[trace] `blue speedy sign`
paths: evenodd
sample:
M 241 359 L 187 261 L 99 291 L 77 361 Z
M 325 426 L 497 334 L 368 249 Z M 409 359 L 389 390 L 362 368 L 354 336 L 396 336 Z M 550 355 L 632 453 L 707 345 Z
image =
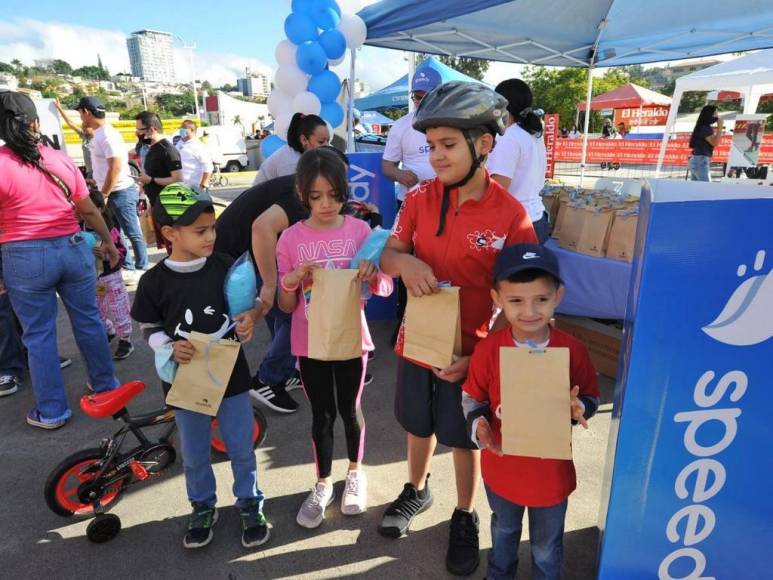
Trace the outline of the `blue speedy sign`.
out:
M 656 180 L 643 191 L 620 384 L 616 392 L 607 466 L 614 465 L 604 482 L 608 504 L 601 514 L 602 544 L 598 576 L 602 579 L 701 579 L 754 580 L 773 577 L 773 381 L 773 188 Z

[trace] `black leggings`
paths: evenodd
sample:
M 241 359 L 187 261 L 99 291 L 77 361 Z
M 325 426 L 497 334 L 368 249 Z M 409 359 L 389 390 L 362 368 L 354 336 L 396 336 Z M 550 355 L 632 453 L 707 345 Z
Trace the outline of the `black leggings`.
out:
M 313 412 L 312 434 L 318 477 L 322 478 L 331 476 L 334 436 L 333 428 L 338 410 L 344 423 L 348 455 L 350 462 L 361 463 L 364 449 L 365 426 L 360 404 L 366 365 L 366 357 L 342 361 L 321 361 L 300 356 L 299 361 L 301 378 Z

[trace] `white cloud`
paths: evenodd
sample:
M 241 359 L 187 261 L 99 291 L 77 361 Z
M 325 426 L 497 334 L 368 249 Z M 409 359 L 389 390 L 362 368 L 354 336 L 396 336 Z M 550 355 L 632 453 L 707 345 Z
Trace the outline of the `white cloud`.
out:
M 8 62 L 17 59 L 27 65 L 32 65 L 36 59 L 63 59 L 75 68 L 97 64 L 97 53 L 111 73 L 130 72 L 128 53 L 126 43 L 127 33 L 119 30 L 107 30 L 55 22 L 46 22 L 30 19 L 17 18 L 9 21 L 0 21 L 0 61 Z M 214 85 L 235 84 L 237 77 L 243 75 L 246 66 L 255 71 L 269 71 L 269 66 L 257 59 L 233 54 L 195 51 L 194 65 L 197 79 L 208 80 Z M 178 80 L 185 82 L 191 78 L 188 50 L 175 48 L 175 67 Z

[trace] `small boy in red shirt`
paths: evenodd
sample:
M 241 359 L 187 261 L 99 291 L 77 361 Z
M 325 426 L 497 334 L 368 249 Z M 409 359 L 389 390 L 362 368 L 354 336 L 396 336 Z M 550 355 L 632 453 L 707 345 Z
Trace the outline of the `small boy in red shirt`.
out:
M 567 499 L 577 485 L 573 461 L 504 455 L 501 449 L 499 347 L 568 347 L 570 354 L 571 421 L 587 427 L 587 420 L 594 415 L 599 404 L 599 393 L 595 371 L 584 345 L 576 339 L 550 326 L 550 321 L 564 294 L 557 258 L 549 249 L 537 244 L 518 244 L 505 248 L 497 257 L 494 272 L 494 287 L 491 291 L 493 301 L 501 308 L 508 323 L 506 327 L 490 334 L 476 346 L 470 362 L 462 403 L 472 439 L 483 451 L 481 459 L 482 474 L 492 514 L 491 525 L 493 547 L 489 554 L 487 580 L 515 578 L 523 514 L 528 507 L 533 579 L 556 580 L 560 578 Z

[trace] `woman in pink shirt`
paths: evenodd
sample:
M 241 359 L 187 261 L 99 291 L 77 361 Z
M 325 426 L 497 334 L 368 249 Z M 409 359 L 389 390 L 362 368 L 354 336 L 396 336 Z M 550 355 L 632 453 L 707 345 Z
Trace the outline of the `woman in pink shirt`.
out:
M 28 350 L 29 368 L 37 406 L 27 414 L 27 424 L 44 429 L 55 429 L 64 425 L 71 415 L 66 396 L 56 344 L 57 293 L 67 309 L 76 341 L 86 363 L 90 383 L 96 392 L 113 389 L 118 385 L 104 328 L 100 320 L 95 291 L 96 274 L 93 255 L 80 231 L 76 212 L 101 237 L 104 254 L 114 265 L 120 257 L 101 215 L 90 200 L 84 178 L 66 154 L 40 144 L 39 122 L 34 103 L 24 93 L 0 92 L 0 137 L 6 144 L 0 148 L 0 243 L 2 247 L 2 269 L 0 286 L 8 292 L 12 306 L 23 327 L 23 341 Z
M 310 211 L 310 218 L 297 223 L 284 231 L 277 245 L 277 262 L 280 282 L 279 307 L 292 315 L 291 338 L 292 354 L 299 357 L 301 378 L 312 408 L 312 437 L 317 470 L 317 482 L 299 510 L 296 520 L 302 527 L 315 528 L 322 523 L 326 507 L 334 500 L 332 480 L 333 425 L 337 414 L 341 415 L 345 430 L 349 463 L 341 506 L 343 514 L 352 515 L 364 512 L 367 504 L 366 479 L 362 467 L 365 428 L 360 405 L 367 362 L 367 352 L 374 349 L 365 317 L 361 311 L 363 356 L 346 361 L 322 361 L 308 357 L 308 331 L 307 304 L 309 299 L 313 300 L 311 273 L 314 268 L 349 268 L 351 260 L 370 234 L 370 228 L 365 221 L 340 214 L 348 195 L 347 168 L 336 154 L 321 147 L 303 153 L 296 170 L 296 186 L 304 204 Z M 359 266 L 361 280 L 369 283 L 374 294 L 387 297 L 392 291 L 393 279 L 379 272 L 376 264 L 362 259 Z

